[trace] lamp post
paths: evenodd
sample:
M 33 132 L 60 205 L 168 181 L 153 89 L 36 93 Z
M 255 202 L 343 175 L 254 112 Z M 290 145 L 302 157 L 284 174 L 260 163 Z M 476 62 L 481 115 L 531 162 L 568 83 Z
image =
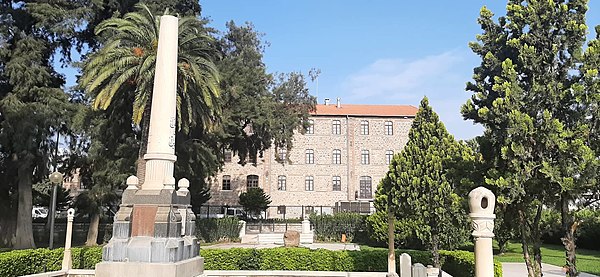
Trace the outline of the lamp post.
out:
M 51 202 L 50 219 L 49 217 L 50 223 L 50 232 L 49 245 L 49 249 L 53 249 L 54 235 L 54 223 L 56 211 L 56 202 L 58 185 L 62 183 L 63 179 L 63 174 L 59 172 L 56 171 L 51 174 L 50 174 L 49 178 L 51 182 L 53 185 L 53 192 Z

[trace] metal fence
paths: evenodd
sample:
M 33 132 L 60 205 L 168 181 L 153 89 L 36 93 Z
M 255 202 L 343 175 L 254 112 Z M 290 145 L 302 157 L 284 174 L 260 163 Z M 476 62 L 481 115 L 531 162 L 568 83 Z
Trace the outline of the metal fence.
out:
M 342 212 L 353 212 L 363 214 L 372 214 L 375 210 L 371 201 L 349 201 L 347 202 L 339 202 L 332 206 L 320 206 L 288 205 L 270 206 L 259 216 L 252 216 L 245 212 L 242 206 L 216 205 L 204 205 L 200 207 L 200 212 L 195 215 L 199 218 L 220 218 L 228 216 L 234 216 L 249 221 L 264 219 L 277 219 L 285 221 L 292 220 L 301 220 L 308 217 L 312 213 L 319 215 L 332 214 Z

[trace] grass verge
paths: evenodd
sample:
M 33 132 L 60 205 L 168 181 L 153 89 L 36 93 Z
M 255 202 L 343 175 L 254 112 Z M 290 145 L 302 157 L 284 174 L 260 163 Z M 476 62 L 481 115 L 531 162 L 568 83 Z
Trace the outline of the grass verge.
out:
M 600 251 L 581 249 L 577 249 L 577 267 L 579 271 L 597 275 L 600 275 Z M 557 245 L 548 245 L 546 244 L 541 247 L 542 257 L 542 262 L 562 267 L 565 265 L 565 254 L 564 247 Z M 501 262 L 524 262 L 522 252 L 521 245 L 517 243 L 508 243 L 507 252 L 501 255 L 495 255 L 496 259 Z

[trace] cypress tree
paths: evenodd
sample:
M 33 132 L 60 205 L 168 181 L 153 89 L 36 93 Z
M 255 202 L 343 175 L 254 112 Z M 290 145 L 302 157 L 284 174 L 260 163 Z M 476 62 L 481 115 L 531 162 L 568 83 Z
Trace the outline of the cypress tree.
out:
M 451 248 L 457 246 L 468 238 L 468 225 L 462 199 L 456 192 L 459 183 L 453 176 L 452 170 L 458 162 L 465 160 L 472 160 L 471 150 L 465 145 L 454 140 L 453 136 L 448 133 L 438 116 L 429 105 L 426 96 L 421 102 L 419 110 L 412 124 L 408 141 L 401 152 L 395 156 L 391 163 L 389 171 L 381 183 L 378 193 L 385 193 L 392 200 L 389 204 L 395 211 L 396 218 L 413 222 L 416 234 L 432 253 L 435 267 L 441 268 L 439 252 L 441 248 Z

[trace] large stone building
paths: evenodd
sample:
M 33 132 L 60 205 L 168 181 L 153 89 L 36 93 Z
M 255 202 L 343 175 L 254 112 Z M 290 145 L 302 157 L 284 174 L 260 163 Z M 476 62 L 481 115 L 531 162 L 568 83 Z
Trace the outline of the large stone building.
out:
M 395 153 L 399 152 L 408 140 L 408 133 L 417 111 L 417 107 L 405 105 L 341 105 L 338 100 L 337 104 L 318 105 L 310 118 L 311 126 L 305 134 L 297 133 L 294 137 L 292 150 L 287 153 L 283 150 L 278 151 L 279 159 L 277 159 L 274 149 L 267 150 L 256 165 L 248 164 L 244 166 L 239 165 L 237 157 L 226 156 L 226 163 L 221 172 L 212 180 L 211 191 L 212 197 L 207 204 L 234 206 L 238 205 L 239 194 L 249 187 L 261 187 L 272 199 L 271 207 L 267 212 L 267 217 L 282 217 L 287 205 L 287 217 L 295 217 L 316 208 L 329 213 L 336 207 L 347 207 L 353 203 L 362 202 L 372 202 L 377 185 L 388 170 L 389 163 Z M 292 211 L 290 206 L 303 207 Z M 287 162 L 278 162 L 287 158 Z

